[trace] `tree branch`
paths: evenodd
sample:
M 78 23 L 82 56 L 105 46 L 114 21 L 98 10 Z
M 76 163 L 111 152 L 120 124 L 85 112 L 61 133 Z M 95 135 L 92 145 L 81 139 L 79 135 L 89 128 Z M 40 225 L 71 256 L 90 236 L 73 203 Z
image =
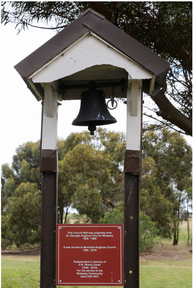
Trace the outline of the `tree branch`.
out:
M 179 110 L 175 108 L 172 104 L 167 98 L 164 93 L 165 92 L 162 88 L 155 96 L 150 96 L 160 109 L 157 115 L 162 117 L 164 119 L 171 122 L 171 123 L 175 125 L 181 129 L 186 132 L 186 134 L 193 136 L 192 135 L 192 123 L 191 118 L 189 118 L 182 114 Z

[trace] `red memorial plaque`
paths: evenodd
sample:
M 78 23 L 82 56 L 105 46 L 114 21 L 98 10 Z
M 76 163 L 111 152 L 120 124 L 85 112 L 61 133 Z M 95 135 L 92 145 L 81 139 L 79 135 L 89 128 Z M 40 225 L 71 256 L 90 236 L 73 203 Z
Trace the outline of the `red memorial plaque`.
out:
M 62 225 L 58 224 L 57 226 L 56 265 L 57 285 L 70 285 L 68 286 L 82 285 L 117 286 L 123 286 L 123 224 L 79 224 L 67 225 L 69 224 Z

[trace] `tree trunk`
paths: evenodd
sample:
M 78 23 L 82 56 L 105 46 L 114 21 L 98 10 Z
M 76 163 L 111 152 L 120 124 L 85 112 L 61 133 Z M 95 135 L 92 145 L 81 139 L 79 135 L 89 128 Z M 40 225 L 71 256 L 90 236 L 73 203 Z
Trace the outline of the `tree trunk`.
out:
M 188 237 L 187 242 L 187 246 L 189 246 L 190 234 L 190 233 L 189 229 L 190 231 L 189 226 L 189 213 L 187 210 L 187 227 Z
M 65 225 L 67 221 L 67 217 L 69 213 L 68 212 L 68 207 L 66 210 L 64 223 Z
M 59 222 L 58 221 L 59 224 L 63 224 L 63 207 L 59 207 L 59 215 L 58 220 Z
M 178 240 L 177 231 L 175 231 L 174 234 L 173 245 L 177 245 L 178 244 Z
M 174 236 L 173 245 L 178 245 L 179 235 L 179 210 L 178 213 L 177 221 L 174 222 Z

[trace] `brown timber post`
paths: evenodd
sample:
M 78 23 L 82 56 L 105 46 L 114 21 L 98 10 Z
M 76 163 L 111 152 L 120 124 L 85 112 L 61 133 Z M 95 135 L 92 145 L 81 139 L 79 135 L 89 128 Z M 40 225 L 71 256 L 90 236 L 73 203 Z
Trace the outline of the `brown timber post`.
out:
M 132 82 L 128 89 L 127 104 L 127 124 L 126 143 L 126 147 L 124 163 L 124 288 L 139 288 L 139 223 L 140 207 L 139 186 L 141 174 L 141 145 L 142 103 L 142 99 L 141 86 L 140 82 Z
M 58 97 L 57 93 L 50 84 L 46 84 L 44 88 L 44 96 L 42 112 L 41 151 L 41 161 L 40 165 L 42 185 L 42 197 L 41 230 L 41 256 L 40 279 L 40 288 L 56 288 L 56 234 L 57 212 L 57 204 L 58 198 L 57 194 L 58 188 L 58 163 L 57 140 L 57 119 Z
M 124 187 L 125 191 L 124 200 L 125 205 L 124 218 L 124 279 L 125 283 L 124 288 L 139 288 L 139 215 L 140 211 L 139 204 L 139 175 L 135 175 L 129 172 L 125 172 Z M 125 158 L 125 165 L 129 161 L 128 152 L 130 151 L 126 151 Z
M 41 260 L 40 283 L 41 288 L 45 287 L 56 288 L 55 278 L 56 280 L 55 262 L 56 264 L 56 205 L 56 199 L 57 175 L 54 171 L 49 173 L 43 173 L 42 182 L 42 216 L 41 225 L 42 229 L 41 236 Z

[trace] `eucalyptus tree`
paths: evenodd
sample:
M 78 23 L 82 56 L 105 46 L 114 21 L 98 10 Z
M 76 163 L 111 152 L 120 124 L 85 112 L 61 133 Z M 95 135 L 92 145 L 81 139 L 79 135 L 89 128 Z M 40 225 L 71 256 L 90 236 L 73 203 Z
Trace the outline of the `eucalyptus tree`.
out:
M 7 200 L 6 211 L 2 216 L 1 220 L 2 226 L 2 240 L 9 240 L 11 244 L 15 244 L 19 247 L 24 244 L 35 244 L 40 242 L 41 226 L 41 192 L 35 183 L 26 182 L 19 185 L 13 193 L 11 197 Z
M 191 187 L 192 159 L 192 148 L 180 134 L 172 131 L 163 129 L 156 132 L 151 130 L 144 133 L 143 142 L 143 169 L 141 187 L 141 208 L 147 215 L 151 217 L 152 221 L 156 222 L 160 235 L 166 237 L 170 237 L 173 233 L 173 244 L 178 245 L 180 215 L 180 211 L 188 197 L 191 201 L 191 196 L 189 192 Z
M 123 198 L 123 164 L 125 145 L 125 136 L 121 133 L 107 131 L 106 129 L 98 128 L 93 137 L 91 139 L 88 132 L 80 133 L 72 133 L 65 141 L 63 152 L 64 157 L 59 162 L 59 215 L 60 222 L 61 220 L 62 222 L 64 207 L 72 205 L 77 209 L 80 214 L 86 214 L 88 219 L 89 219 L 96 224 L 106 211 L 112 211 Z
M 58 139 L 59 170 L 58 177 L 58 217 L 59 223 L 63 223 L 64 214 L 64 207 L 74 206 L 80 214 L 86 214 L 88 219 L 94 223 L 98 222 L 100 218 L 103 218 L 106 212 L 111 212 L 116 208 L 123 212 L 124 179 L 123 166 L 124 166 L 125 138 L 125 134 L 116 132 L 108 131 L 103 128 L 98 128 L 94 136 L 90 136 L 89 132 L 77 133 L 72 133 L 64 140 Z M 191 201 L 191 192 L 192 150 L 183 137 L 179 133 L 164 129 L 155 132 L 152 127 L 150 127 L 143 133 L 142 170 L 142 178 L 140 191 L 141 209 L 154 223 L 160 237 L 169 237 L 174 236 L 174 244 L 178 243 L 180 212 L 186 203 Z M 7 228 L 6 223 L 15 223 L 7 221 L 9 217 L 15 217 L 20 214 L 19 210 L 30 203 L 34 197 L 35 204 L 31 203 L 32 207 L 37 204 L 41 197 L 40 184 L 39 162 L 40 158 L 39 141 L 35 143 L 28 142 L 19 146 L 16 150 L 16 154 L 13 157 L 12 168 L 7 164 L 2 164 L 2 219 L 4 235 L 6 235 Z M 34 234 L 29 237 L 33 242 L 38 238 L 33 238 Z M 30 217 L 30 212 L 26 212 L 25 217 Z M 11 239 L 18 242 L 13 234 Z M 27 223 L 30 219 L 26 220 L 22 223 Z M 28 211 L 32 211 L 26 206 Z

